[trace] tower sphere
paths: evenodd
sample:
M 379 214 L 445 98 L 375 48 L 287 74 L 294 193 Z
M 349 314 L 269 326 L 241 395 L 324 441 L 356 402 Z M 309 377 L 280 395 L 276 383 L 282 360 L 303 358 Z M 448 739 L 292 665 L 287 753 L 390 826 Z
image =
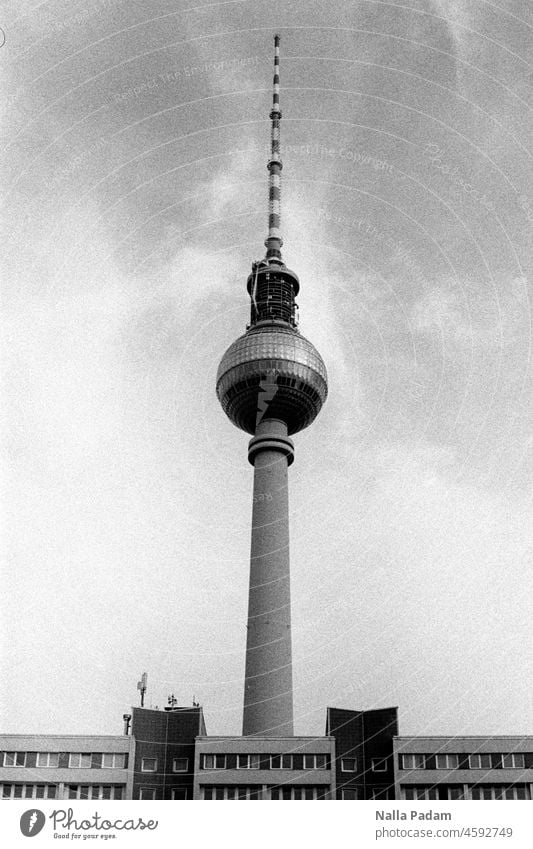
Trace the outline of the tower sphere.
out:
M 327 396 L 327 374 L 324 362 L 313 344 L 286 322 L 272 320 L 259 322 L 253 326 L 230 346 L 222 357 L 217 374 L 216 389 L 218 398 L 226 414 L 235 425 L 251 434 L 255 433 L 259 414 L 268 407 L 268 417 L 286 422 L 288 435 L 296 433 L 311 424 L 318 414 Z

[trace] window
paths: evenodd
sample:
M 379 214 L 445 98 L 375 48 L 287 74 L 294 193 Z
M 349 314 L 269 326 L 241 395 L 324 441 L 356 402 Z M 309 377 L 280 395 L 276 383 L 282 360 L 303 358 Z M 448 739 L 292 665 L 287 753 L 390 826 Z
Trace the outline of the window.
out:
M 217 754 L 204 754 L 203 757 L 203 769 L 209 770 L 216 769 L 226 769 L 226 756 Z
M 0 798 L 5 799 L 24 798 L 28 799 L 43 798 L 56 799 L 57 785 L 53 784 L 47 785 L 21 784 L 0 784 Z
M 171 793 L 171 800 L 183 800 L 187 799 L 187 788 L 172 788 Z
M 401 759 L 401 769 L 407 770 L 420 769 L 424 769 L 425 763 L 425 754 L 402 754 Z
M 154 800 L 156 797 L 156 788 L 150 787 L 140 787 L 140 800 Z
M 373 758 L 371 762 L 371 770 L 374 772 L 387 772 L 387 759 L 377 759 Z
M 454 769 L 458 768 L 458 755 L 454 754 L 437 754 L 435 759 L 436 761 L 436 769 Z
M 69 768 L 90 768 L 92 760 L 92 755 L 83 753 L 69 753 Z
M 142 758 L 141 763 L 141 772 L 157 772 L 157 758 Z
M 447 788 L 447 798 L 450 800 L 456 800 L 464 798 L 463 790 L 463 786 L 459 786 L 453 787 L 454 786 Z
M 90 793 L 91 787 L 88 785 L 69 785 L 68 788 L 69 799 L 77 799 L 86 800 L 90 798 Z
M 372 790 L 372 799 L 379 800 L 377 799 L 386 800 L 394 800 L 395 798 L 394 789 L 387 787 L 373 787 Z
M 474 800 L 494 800 L 498 799 L 515 800 L 523 800 L 530 799 L 529 785 L 523 784 L 521 785 L 480 785 L 471 787 L 471 798 Z
M 357 789 L 350 789 L 346 788 L 341 790 L 341 800 L 357 800 Z
M 459 785 L 424 785 L 418 786 L 414 785 L 402 786 L 401 791 L 401 798 L 407 800 L 455 800 L 464 798 L 463 793 L 463 784 Z
M 237 755 L 237 769 L 259 769 L 260 765 L 260 758 L 259 754 L 250 754 L 246 755 Z
M 346 772 L 357 772 L 357 758 L 341 758 L 341 771 Z
M 24 767 L 26 762 L 26 752 L 4 752 L 3 767 Z
M 429 799 L 434 800 L 439 798 L 437 786 L 408 786 L 404 788 L 403 797 L 406 800 L 424 800 Z
M 102 768 L 110 768 L 121 769 L 125 768 L 126 759 L 126 755 L 123 753 L 102 753 Z
M 36 766 L 39 767 L 53 768 L 57 768 L 59 764 L 59 753 L 39 752 L 37 755 Z
M 261 786 L 256 786 L 251 785 L 247 786 L 219 786 L 201 787 L 202 800 L 254 800 L 262 798 L 262 790 Z
M 172 770 L 174 773 L 181 772 L 188 772 L 188 758 L 174 758 L 172 764 Z
M 270 787 L 270 800 L 312 800 L 323 799 L 327 792 L 327 788 L 314 786 L 300 787 L 292 786 L 274 787 Z
M 492 766 L 492 756 L 489 754 L 473 754 L 469 756 L 469 767 L 472 769 L 490 769 Z
M 316 769 L 327 769 L 327 757 L 325 754 L 311 755 L 305 754 L 304 757 L 303 766 L 305 770 Z
M 503 768 L 518 768 L 522 769 L 525 768 L 525 763 L 524 754 L 520 753 L 513 753 L 511 754 L 504 754 L 502 757 L 502 764 Z
M 293 769 L 293 758 L 292 754 L 284 754 L 280 755 L 271 755 L 271 769 Z

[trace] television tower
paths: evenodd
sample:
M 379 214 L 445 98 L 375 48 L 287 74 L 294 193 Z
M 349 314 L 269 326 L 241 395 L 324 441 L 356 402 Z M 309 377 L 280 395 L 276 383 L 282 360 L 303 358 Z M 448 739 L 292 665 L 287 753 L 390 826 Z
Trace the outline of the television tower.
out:
M 324 363 L 317 350 L 297 329 L 295 298 L 300 290 L 298 276 L 286 267 L 281 257 L 280 206 L 281 161 L 280 154 L 279 52 L 280 36 L 274 38 L 275 47 L 273 98 L 271 113 L 271 153 L 267 166 L 269 173 L 269 215 L 265 258 L 254 263 L 246 284 L 251 303 L 251 317 L 246 332 L 227 349 L 219 365 L 216 382 L 217 396 L 226 414 L 235 425 L 253 436 L 248 445 L 248 460 L 254 467 L 254 483 L 243 724 L 243 736 L 293 736 L 293 712 L 288 499 L 288 467 L 294 460 L 294 446 L 290 436 L 312 424 L 327 397 L 327 375 Z

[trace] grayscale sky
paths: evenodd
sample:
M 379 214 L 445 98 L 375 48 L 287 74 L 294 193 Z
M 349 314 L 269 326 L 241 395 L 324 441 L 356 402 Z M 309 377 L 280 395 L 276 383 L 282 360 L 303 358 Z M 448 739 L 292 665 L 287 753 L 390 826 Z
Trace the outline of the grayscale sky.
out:
M 465 0 L 214 2 L 93 0 L 4 3 L 2 125 L 5 129 L 2 256 L 4 351 L 3 413 L 2 730 L 8 732 L 121 733 L 123 711 L 137 702 L 136 683 L 148 671 L 147 704 L 163 706 L 172 692 L 181 704 L 203 703 L 209 733 L 241 733 L 252 486 L 246 436 L 227 421 L 215 397 L 215 371 L 225 348 L 245 329 L 249 307 L 245 285 L 252 261 L 263 256 L 267 217 L 267 157 L 274 32 L 281 33 L 284 260 L 301 278 L 300 329 L 321 351 L 330 375 L 330 398 L 313 426 L 295 437 L 296 459 L 290 474 L 295 715 L 297 733 L 324 733 L 326 705 L 363 709 L 399 705 L 401 733 L 533 733 L 532 588 L 533 584 L 531 314 L 533 207 L 531 116 L 533 14 L 527 0 Z

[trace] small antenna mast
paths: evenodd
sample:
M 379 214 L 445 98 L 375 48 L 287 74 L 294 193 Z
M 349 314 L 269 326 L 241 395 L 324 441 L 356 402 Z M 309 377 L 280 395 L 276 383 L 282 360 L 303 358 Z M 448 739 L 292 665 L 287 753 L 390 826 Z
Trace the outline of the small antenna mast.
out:
M 141 675 L 141 680 L 137 683 L 137 688 L 140 692 L 140 703 L 141 707 L 144 707 L 144 698 L 147 688 L 147 673 L 145 672 Z

